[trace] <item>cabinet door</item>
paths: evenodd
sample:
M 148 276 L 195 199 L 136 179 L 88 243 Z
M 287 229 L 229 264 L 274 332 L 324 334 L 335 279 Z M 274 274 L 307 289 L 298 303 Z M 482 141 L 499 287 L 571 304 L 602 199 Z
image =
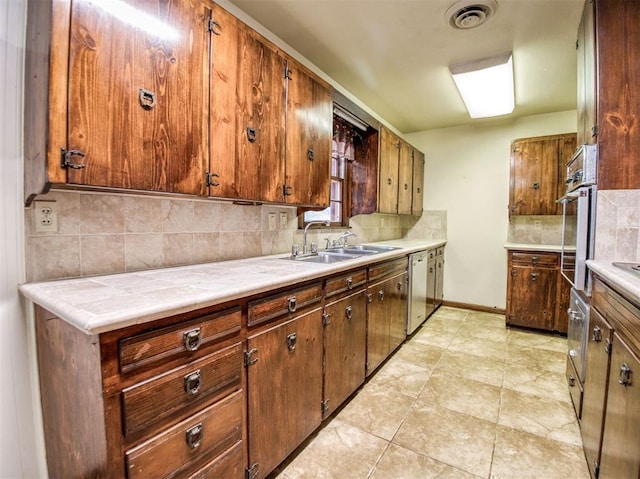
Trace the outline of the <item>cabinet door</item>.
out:
M 435 256 L 435 250 L 430 250 L 429 255 L 427 270 L 427 281 L 426 286 L 427 290 L 426 295 L 426 313 L 427 317 L 432 314 L 436 307 L 436 299 L 437 277 L 437 268 Z
M 398 214 L 403 214 L 410 215 L 412 212 L 413 175 L 413 148 L 407 143 L 400 140 L 399 157 L 398 190 Z
M 214 5 L 213 19 L 216 23 L 216 34 L 212 36 L 212 59 L 211 86 L 210 171 L 213 175 L 209 196 L 270 201 L 282 201 L 282 184 L 284 177 L 283 151 L 284 145 L 284 100 L 283 63 L 275 48 L 258 34 L 219 6 Z
M 441 305 L 443 301 L 443 282 L 444 264 L 444 260 L 443 256 L 437 256 L 435 264 L 436 269 L 435 276 L 435 306 L 437 307 Z
M 333 105 L 331 88 L 297 62 L 290 58 L 286 58 L 287 72 L 286 144 L 285 180 L 286 202 L 304 206 L 328 206 L 330 199 L 330 169 L 333 116 L 332 111 Z
M 208 43 L 210 34 L 206 27 L 210 12 L 200 1 L 162 2 L 155 0 L 129 0 L 121 5 L 114 2 L 72 2 L 69 60 L 68 111 L 68 150 L 80 150 L 85 157 L 70 156 L 71 163 L 84 163 L 84 168 L 68 168 L 68 183 L 120 188 L 200 194 L 204 193 L 204 168 L 208 161 L 207 147 Z M 145 18 L 133 20 L 136 15 Z
M 516 215 L 549 215 L 562 214 L 556 203 L 558 196 L 558 142 L 557 137 L 542 137 L 534 139 L 517 140 L 512 144 L 510 190 L 510 213 Z
M 249 465 L 257 464 L 258 473 L 257 478 L 263 478 L 293 451 L 321 423 L 322 383 L 322 310 L 317 308 L 290 321 L 248 338 L 248 350 L 254 350 L 253 358 L 257 360 L 247 367 L 249 435 Z
M 569 307 L 570 297 L 571 283 L 561 274 L 559 268 L 557 271 L 557 287 L 556 310 L 553 321 L 553 330 L 561 333 L 566 334 L 568 330 L 568 314 L 566 313 Z
M 408 289 L 407 272 L 387 280 L 386 292 L 388 299 L 386 306 L 386 313 L 390 319 L 390 328 L 389 332 L 390 342 L 390 352 L 394 351 L 397 347 L 405 341 L 407 332 L 408 298 L 407 293 Z
M 380 141 L 379 194 L 378 211 L 382 213 L 398 213 L 398 184 L 399 162 L 399 138 L 386 128 L 381 127 L 380 132 Z
M 385 299 L 388 295 L 386 289 L 385 281 L 380 282 L 369 286 L 368 291 L 369 299 L 367 315 L 367 353 L 366 372 L 367 376 L 373 373 L 381 363 L 385 360 L 389 353 L 390 349 L 389 329 L 390 327 L 390 318 L 386 311 L 386 306 Z
M 581 432 L 585 454 L 592 477 L 597 477 L 598 465 L 600 461 L 600 451 L 604 421 L 604 412 L 606 408 L 606 393 L 609 376 L 609 355 L 612 338 L 612 329 L 604 319 L 595 309 L 591 307 L 589 326 L 589 340 L 587 344 L 587 358 L 585 378 L 584 391 L 582 406 Z
M 553 269 L 535 268 L 516 266 L 512 266 L 510 270 L 510 305 L 507 315 L 507 324 L 548 330 L 552 327 L 552 322 L 555 311 L 555 296 L 557 276 L 557 271 Z
M 425 154 L 415 149 L 413 151 L 413 192 L 411 214 L 415 216 L 421 216 L 423 212 L 424 192 L 425 157 Z
M 599 479 L 637 478 L 640 471 L 640 384 L 639 380 L 640 368 L 640 363 L 615 332 L 613 336 L 611 363 L 611 370 L 609 379 L 601 461 Z
M 577 131 L 577 145 L 596 142 L 592 128 L 596 125 L 595 98 L 596 91 L 595 86 L 596 75 L 595 64 L 595 31 L 594 14 L 595 2 L 586 2 L 584 8 L 578 32 L 577 49 L 577 110 L 578 114 Z
M 324 417 L 328 417 L 354 391 L 364 382 L 365 376 L 366 336 L 366 302 L 365 289 L 357 293 L 327 305 L 325 311 L 324 343 L 325 347 L 324 396 Z

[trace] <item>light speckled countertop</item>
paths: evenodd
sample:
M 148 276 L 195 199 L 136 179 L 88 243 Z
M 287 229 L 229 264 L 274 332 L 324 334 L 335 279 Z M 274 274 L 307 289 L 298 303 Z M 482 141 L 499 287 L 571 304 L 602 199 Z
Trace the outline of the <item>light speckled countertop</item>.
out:
M 604 278 L 608 283 L 633 302 L 640 303 L 640 277 L 632 273 L 623 270 L 613 265 L 611 261 L 592 260 L 588 260 L 587 265 L 590 270 Z
M 444 245 L 445 240 L 393 240 L 369 244 L 396 246 L 400 249 L 331 264 L 284 260 L 289 255 L 283 254 L 196 265 L 118 274 L 24 284 L 19 286 L 20 292 L 32 302 L 38 304 L 88 334 L 96 334 L 245 297 L 286 286 L 294 286 L 298 283 L 411 253 Z
M 519 243 L 505 243 L 504 248 L 508 250 L 530 251 L 553 252 L 561 252 L 562 246 L 560 245 L 539 244 Z

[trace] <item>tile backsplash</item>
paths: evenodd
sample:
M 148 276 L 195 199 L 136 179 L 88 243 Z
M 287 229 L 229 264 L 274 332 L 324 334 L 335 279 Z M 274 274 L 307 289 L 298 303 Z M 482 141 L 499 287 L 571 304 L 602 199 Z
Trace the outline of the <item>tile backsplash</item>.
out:
M 640 190 L 603 190 L 598 192 L 596 212 L 596 231 L 594 259 L 607 261 L 640 262 Z
M 511 243 L 557 245 L 562 245 L 562 215 L 539 215 L 525 216 L 515 215 L 510 218 L 507 241 Z M 568 234 L 576 234 L 571 232 Z
M 302 245 L 302 233 L 298 228 L 297 208 L 288 206 L 270 205 L 238 205 L 228 202 L 211 200 L 68 191 L 54 191 L 38 197 L 36 201 L 55 201 L 58 225 L 57 232 L 41 233 L 35 231 L 35 208 L 25 208 L 26 259 L 27 281 L 38 281 L 134 271 L 202 263 L 290 252 L 292 243 Z M 405 237 L 446 239 L 446 212 L 425 212 L 420 219 L 395 215 L 376 214 L 351 217 L 351 228 L 358 236 L 349 242 L 357 243 L 395 239 Z M 322 249 L 326 237 L 334 239 L 346 230 L 310 230 L 308 241 L 316 241 Z M 281 222 L 280 215 L 286 215 L 286 222 Z M 269 219 L 276 217 L 275 227 Z

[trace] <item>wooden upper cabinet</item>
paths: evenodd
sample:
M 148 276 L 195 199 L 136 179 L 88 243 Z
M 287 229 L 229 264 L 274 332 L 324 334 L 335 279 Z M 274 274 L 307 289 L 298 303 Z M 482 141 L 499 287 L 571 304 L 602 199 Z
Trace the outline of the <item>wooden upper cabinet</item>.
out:
M 566 172 L 566 163 L 575 149 L 576 141 L 576 133 L 569 134 L 519 139 L 514 141 L 511 146 L 510 177 L 510 196 L 509 207 L 511 215 L 557 215 L 562 213 L 561 206 L 555 201 L 564 194 L 565 187 L 564 180 Z
M 287 94 L 286 117 L 286 144 L 285 183 L 283 189 L 286 202 L 304 206 L 312 206 L 325 207 L 329 205 L 330 197 L 330 169 L 333 120 L 333 101 L 331 87 L 291 57 L 285 57 Z
M 413 193 L 411 210 L 411 214 L 415 216 L 421 216 L 423 212 L 424 194 L 424 183 L 425 161 L 425 154 L 415 149 L 413 151 Z
M 403 141 L 400 141 L 399 145 L 399 162 L 398 185 L 398 214 L 410 215 L 412 211 L 413 177 L 413 164 L 414 150 L 411 145 Z
M 139 26 L 133 26 L 112 9 L 109 2 L 75 2 L 71 3 L 68 78 L 68 142 L 49 146 L 55 148 L 65 147 L 68 151 L 67 182 L 73 184 L 155 191 L 203 194 L 203 173 L 207 160 L 207 113 L 208 35 L 207 26 L 208 10 L 199 0 L 167 3 L 148 0 L 127 1 L 134 11 L 142 12 L 154 20 Z M 49 168 L 61 168 L 57 163 Z
M 381 127 L 380 134 L 379 191 L 378 211 L 381 213 L 398 213 L 398 184 L 399 162 L 399 138 L 388 129 Z
M 211 118 L 210 139 L 210 196 L 263 201 L 281 201 L 284 175 L 283 153 L 284 143 L 284 97 L 283 62 L 276 48 L 243 23 L 219 6 L 213 6 L 214 33 L 212 40 L 211 98 L 210 111 Z

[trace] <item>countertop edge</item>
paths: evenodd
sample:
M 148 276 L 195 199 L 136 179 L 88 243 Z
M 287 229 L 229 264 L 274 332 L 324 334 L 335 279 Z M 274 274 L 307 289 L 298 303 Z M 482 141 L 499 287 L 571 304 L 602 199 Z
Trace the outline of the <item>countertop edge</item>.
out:
M 400 239 L 365 243 L 394 246 L 399 249 L 338 263 L 326 264 L 284 261 L 288 254 L 280 254 L 219 262 L 116 274 L 20 284 L 18 288 L 22 295 L 87 334 L 93 335 L 148 322 L 174 315 L 231 301 L 335 274 L 357 268 L 445 245 L 447 240 L 412 240 Z M 231 288 L 224 279 L 233 271 L 237 275 L 256 273 L 253 281 L 241 281 Z M 154 283 L 159 285 L 154 289 L 130 291 L 118 283 L 136 285 Z M 77 299 L 85 293 L 89 299 L 84 303 L 72 302 L 72 298 Z M 177 293 L 174 298 L 167 300 L 170 293 Z M 113 309 L 116 303 L 120 308 Z
M 550 252 L 556 252 L 560 253 L 562 250 L 562 245 L 544 244 L 520 243 L 506 242 L 503 247 L 507 250 L 531 251 Z M 568 249 L 571 250 L 571 248 Z
M 633 275 L 613 265 L 611 261 L 595 260 L 588 260 L 586 264 L 591 271 L 597 274 L 631 301 L 640 303 L 640 279 Z

